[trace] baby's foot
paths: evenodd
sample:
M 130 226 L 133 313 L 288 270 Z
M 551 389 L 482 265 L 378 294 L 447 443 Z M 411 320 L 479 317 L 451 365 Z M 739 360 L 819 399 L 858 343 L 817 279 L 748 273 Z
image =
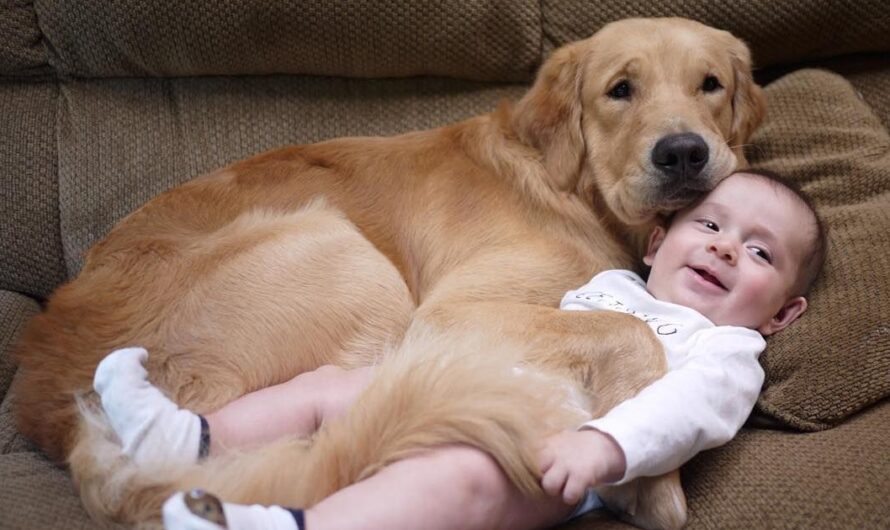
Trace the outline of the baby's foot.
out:
M 248 506 L 221 502 L 214 496 L 199 490 L 193 490 L 185 493 L 176 493 L 165 502 L 162 512 L 164 525 L 167 530 L 305 530 L 302 510 L 289 510 L 276 506 L 267 507 L 256 505 Z
M 188 464 L 196 462 L 206 452 L 209 436 L 206 423 L 202 417 L 190 411 L 180 408 L 149 382 L 143 363 L 149 354 L 144 348 L 126 348 L 114 351 L 102 360 L 95 371 L 94 388 L 101 398 L 101 403 L 112 427 L 122 442 L 122 450 L 138 464 L 143 465 L 155 463 L 178 464 Z

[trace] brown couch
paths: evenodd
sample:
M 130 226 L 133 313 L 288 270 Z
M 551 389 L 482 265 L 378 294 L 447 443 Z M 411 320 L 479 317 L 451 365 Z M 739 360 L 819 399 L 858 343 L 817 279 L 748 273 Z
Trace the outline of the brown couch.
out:
M 762 359 L 768 379 L 752 420 L 733 443 L 698 456 L 683 469 L 692 528 L 890 528 L 890 174 L 890 5 L 885 0 L 768 2 L 649 0 L 627 4 L 572 0 L 303 1 L 235 0 L 179 2 L 56 0 L 0 0 L 0 404 L 0 528 L 92 528 L 68 477 L 16 431 L 11 418 L 15 364 L 7 352 L 24 324 L 56 286 L 77 274 L 83 251 L 124 215 L 159 192 L 218 166 L 268 148 L 344 135 L 384 135 L 446 123 L 492 109 L 503 98 L 518 98 L 547 53 L 564 42 L 587 36 L 610 20 L 632 16 L 684 15 L 731 31 L 751 44 L 770 106 L 769 117 L 748 148 L 752 162 L 798 179 L 815 198 L 831 229 L 828 264 L 804 320 L 772 340 Z M 591 516 L 572 524 L 572 528 L 626 527 L 605 517 Z

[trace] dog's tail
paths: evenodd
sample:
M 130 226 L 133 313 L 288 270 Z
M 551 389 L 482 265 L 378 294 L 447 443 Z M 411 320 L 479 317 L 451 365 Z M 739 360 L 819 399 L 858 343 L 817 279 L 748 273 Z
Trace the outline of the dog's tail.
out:
M 336 491 L 371 475 L 388 464 L 413 455 L 425 449 L 446 444 L 464 444 L 483 450 L 494 458 L 514 484 L 528 494 L 539 494 L 537 452 L 542 437 L 579 421 L 579 410 L 566 406 L 568 390 L 559 379 L 519 368 L 525 352 L 516 344 L 495 343 L 481 335 L 457 338 L 414 330 L 378 367 L 373 381 L 345 417 L 325 424 L 311 440 L 284 440 L 253 451 L 232 453 L 186 469 L 135 470 L 115 449 L 115 440 L 95 415 L 84 424 L 93 426 L 72 455 L 72 469 L 81 469 L 76 475 L 85 501 L 93 515 L 124 522 L 141 522 L 157 518 L 164 499 L 175 491 L 201 487 L 228 502 L 272 504 L 306 508 Z

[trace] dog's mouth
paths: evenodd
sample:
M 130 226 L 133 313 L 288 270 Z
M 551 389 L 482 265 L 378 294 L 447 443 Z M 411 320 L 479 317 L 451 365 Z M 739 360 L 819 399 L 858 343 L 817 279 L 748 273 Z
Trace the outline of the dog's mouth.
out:
M 714 285 L 723 290 L 728 290 L 726 286 L 714 275 L 705 269 L 696 267 L 690 267 L 694 273 L 695 273 L 704 281 Z
M 684 180 L 681 184 L 673 183 L 667 183 L 659 187 L 659 193 L 665 203 L 675 203 L 684 206 L 690 203 L 705 193 L 709 192 L 715 187 L 716 183 L 711 179 L 706 176 L 698 176 Z
M 689 206 L 715 187 L 719 180 L 710 177 L 708 173 L 703 173 L 695 177 L 686 179 L 681 183 L 673 183 L 660 182 L 651 172 L 643 171 L 636 176 L 634 180 L 639 183 L 637 187 L 618 194 L 619 201 L 617 205 L 613 205 L 613 210 L 627 214 L 623 219 L 629 224 L 634 224 L 646 222 L 656 215 L 668 215 Z
M 687 187 L 675 187 L 668 190 L 660 189 L 655 191 L 650 197 L 648 201 L 648 209 L 659 214 L 667 215 L 682 209 L 693 203 L 706 192 Z
M 707 175 L 703 174 L 692 178 L 688 178 L 681 182 L 658 182 L 658 178 L 648 177 L 649 182 L 654 184 L 650 189 L 647 202 L 651 210 L 666 214 L 685 208 L 713 189 L 720 180 L 711 178 Z

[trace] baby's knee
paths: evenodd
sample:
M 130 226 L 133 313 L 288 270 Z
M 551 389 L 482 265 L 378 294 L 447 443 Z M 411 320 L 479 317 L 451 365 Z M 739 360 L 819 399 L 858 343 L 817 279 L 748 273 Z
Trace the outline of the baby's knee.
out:
M 441 464 L 448 476 L 443 477 L 451 484 L 450 488 L 461 496 L 460 503 L 469 520 L 478 522 L 490 518 L 492 524 L 496 523 L 503 508 L 511 497 L 514 487 L 492 456 L 478 449 L 465 446 L 448 448 L 446 457 Z
M 302 390 L 316 394 L 326 392 L 331 386 L 334 383 L 341 378 L 346 371 L 342 368 L 332 365 L 323 365 L 311 371 L 302 373 L 296 376 L 287 383 L 291 385 L 299 386 Z

